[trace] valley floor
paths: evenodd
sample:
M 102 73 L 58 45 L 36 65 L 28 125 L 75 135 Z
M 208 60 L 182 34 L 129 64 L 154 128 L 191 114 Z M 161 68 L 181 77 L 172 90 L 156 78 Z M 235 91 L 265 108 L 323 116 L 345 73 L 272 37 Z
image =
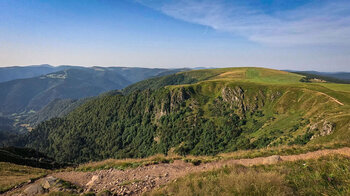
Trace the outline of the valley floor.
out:
M 310 152 L 304 154 L 280 156 L 276 155 L 268 157 L 261 157 L 249 159 L 240 159 L 222 160 L 214 162 L 204 163 L 198 165 L 190 163 L 187 163 L 181 160 L 176 160 L 171 163 L 162 163 L 153 165 L 143 166 L 132 169 L 120 170 L 116 169 L 100 170 L 88 172 L 72 171 L 59 172 L 50 174 L 52 176 L 72 183 L 78 187 L 81 187 L 81 191 L 86 193 L 91 192 L 100 193 L 107 190 L 118 195 L 139 195 L 146 192 L 151 192 L 160 189 L 164 189 L 167 185 L 176 182 L 177 179 L 188 176 L 190 174 L 211 171 L 223 168 L 231 167 L 238 164 L 249 167 L 254 167 L 260 165 L 269 165 L 282 164 L 285 162 L 294 162 L 300 160 L 314 160 L 326 156 L 330 156 L 335 154 L 344 155 L 344 157 L 350 157 L 350 148 L 346 147 L 345 148 L 335 149 L 329 149 Z M 8 195 L 12 195 L 21 192 L 36 183 L 42 183 L 39 179 L 38 181 L 10 191 L 3 194 Z

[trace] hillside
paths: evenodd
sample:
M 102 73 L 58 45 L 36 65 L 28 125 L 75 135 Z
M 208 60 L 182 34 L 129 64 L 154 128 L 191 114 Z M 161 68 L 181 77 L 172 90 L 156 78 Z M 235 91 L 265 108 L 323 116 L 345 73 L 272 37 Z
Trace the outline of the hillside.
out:
M 348 72 L 326 72 L 308 71 L 293 71 L 293 72 L 301 74 L 306 74 L 322 76 L 326 78 L 330 78 L 338 80 L 338 82 L 345 82 L 350 83 L 350 73 Z
M 117 73 L 103 72 L 86 69 L 69 69 L 67 70 L 53 73 L 35 78 L 15 80 L 8 82 L 0 83 L 0 99 L 1 103 L 0 107 L 0 111 L 6 114 L 19 113 L 25 111 L 38 110 L 50 102 L 57 98 L 67 98 L 78 99 L 84 97 L 95 96 L 102 92 L 116 88 L 121 88 L 130 83 Z
M 59 71 L 66 69 L 71 68 L 71 66 L 60 66 L 56 67 L 48 65 L 33 65 L 29 66 L 20 66 L 4 67 L 0 67 L 0 82 L 4 82 L 13 80 L 18 79 L 22 79 L 36 77 L 42 75 Z
M 63 118 L 56 118 L 38 125 L 26 138 L 26 146 L 34 148 L 49 155 L 59 161 L 80 162 L 110 158 L 144 157 L 159 153 L 168 154 L 176 153 L 182 155 L 212 155 L 222 152 L 229 152 L 238 150 L 262 148 L 268 146 L 321 144 L 330 142 L 337 143 L 348 142 L 350 91 L 349 85 L 326 83 L 300 83 L 301 75 L 275 70 L 259 68 L 226 68 L 222 69 L 189 71 L 152 79 L 137 83 L 125 89 L 125 95 L 118 94 L 106 95 L 86 102 Z
M 106 68 L 98 67 L 87 68 L 79 67 L 76 68 L 71 68 L 37 77 L 25 79 L 12 80 L 8 82 L 0 83 L 0 112 L 4 115 L 11 115 L 15 113 L 19 114 L 23 112 L 37 111 L 55 99 L 78 99 L 87 97 L 96 96 L 104 92 L 116 89 L 121 89 L 135 82 L 154 76 L 170 71 L 166 69 L 129 68 L 117 67 Z M 180 70 L 172 70 L 175 72 Z
M 89 99 L 85 98 L 87 99 L 80 99 L 76 100 L 70 99 L 56 99 L 51 102 L 45 106 L 45 107 L 38 111 L 21 120 L 23 123 L 27 123 L 31 125 L 33 127 L 44 121 L 57 117 L 62 117 L 66 115 L 76 108 L 77 107 L 84 103 L 84 102 Z
M 242 81 L 248 82 L 267 83 L 298 83 L 303 76 L 291 73 L 275 70 L 259 68 L 223 68 L 219 69 L 209 69 L 195 70 L 173 74 L 168 76 L 155 78 L 150 79 L 136 83 L 125 88 L 123 91 L 127 94 L 136 90 L 153 89 L 153 90 L 162 87 L 170 85 L 191 84 L 196 83 L 201 81 L 212 80 L 210 81 L 217 80 Z
M 0 83 L 18 79 L 22 79 L 31 78 L 56 72 L 74 68 L 84 69 L 88 69 L 87 67 L 79 66 L 62 65 L 58 66 L 53 66 L 46 64 L 41 65 L 19 66 L 4 67 L 0 67 Z M 155 76 L 160 76 L 178 72 L 180 70 L 187 70 L 185 69 L 169 69 L 153 68 L 155 69 L 150 68 L 128 67 L 93 67 L 90 69 L 98 69 L 102 70 L 115 71 L 119 72 L 122 76 L 127 78 L 132 83 L 136 82 Z
M 16 136 L 17 132 L 15 131 L 13 126 L 14 122 L 14 121 L 8 118 L 0 116 L 0 146 L 7 144 L 9 139 L 10 139 L 15 136 Z
M 290 72 L 305 76 L 305 78 L 300 81 L 306 82 L 310 82 L 314 80 L 314 81 L 323 82 L 337 83 L 344 84 L 350 84 L 350 73 L 345 72 L 333 73 L 328 73 L 312 71 L 304 71 L 306 72 L 298 71 L 292 71 Z
M 43 154 L 32 149 L 25 148 L 9 147 L 2 147 L 4 148 L 0 148 L 0 162 L 7 162 L 16 164 L 20 165 L 24 165 L 33 167 L 49 169 L 53 169 L 60 168 L 67 165 L 65 165 L 55 162 L 55 160 L 54 159 L 50 158 Z

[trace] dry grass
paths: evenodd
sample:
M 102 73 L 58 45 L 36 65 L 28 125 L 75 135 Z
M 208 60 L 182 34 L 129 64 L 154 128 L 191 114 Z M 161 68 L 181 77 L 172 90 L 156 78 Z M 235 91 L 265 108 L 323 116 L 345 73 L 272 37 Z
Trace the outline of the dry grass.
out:
M 172 162 L 177 159 L 181 159 L 181 157 L 179 156 L 165 156 L 161 154 L 156 155 L 141 159 L 108 159 L 103 161 L 87 163 L 85 164 L 80 165 L 74 170 L 81 171 L 92 171 L 106 169 L 111 169 L 111 168 L 123 170 L 129 168 L 135 168 L 140 166 L 144 166 L 157 164 L 162 163 L 168 163 Z M 66 171 L 73 170 L 73 168 L 67 168 Z
M 87 172 L 91 171 L 111 169 L 111 168 L 123 170 L 142 166 L 153 165 L 163 163 L 170 163 L 176 160 L 182 159 L 183 161 L 198 165 L 202 163 L 207 163 L 221 160 L 238 159 L 252 158 L 261 157 L 265 157 L 273 155 L 293 155 L 325 149 L 333 149 L 342 147 L 349 146 L 348 144 L 332 143 L 327 143 L 329 144 L 319 145 L 293 146 L 289 146 L 271 147 L 260 149 L 249 150 L 245 150 L 237 151 L 229 153 L 222 153 L 215 156 L 197 156 L 189 155 L 184 157 L 173 154 L 169 156 L 166 156 L 162 154 L 159 154 L 145 158 L 139 159 L 127 158 L 129 159 L 109 159 L 102 161 L 97 162 L 93 162 L 82 164 L 75 168 L 67 168 L 59 171 L 80 171 Z
M 43 169 L 30 167 L 26 166 L 18 165 L 10 163 L 0 162 L 0 193 L 12 188 L 13 187 L 17 185 L 25 182 L 31 179 L 35 179 L 43 176 L 47 174 L 48 172 L 49 171 Z
M 179 195 L 183 196 L 190 195 L 350 195 L 350 171 L 349 167 L 350 163 L 350 158 L 342 155 L 328 155 L 318 159 L 302 160 L 291 162 L 287 162 L 271 165 L 263 165 L 248 167 L 237 165 L 223 168 L 206 172 L 191 174 L 172 182 L 161 188 L 144 195 Z
M 265 157 L 273 155 L 293 155 L 325 149 L 335 149 L 343 147 L 349 147 L 349 143 L 326 143 L 328 144 L 317 145 L 313 144 L 311 145 L 299 146 L 301 145 L 284 146 L 270 147 L 258 149 L 248 150 L 241 150 L 233 152 L 227 153 L 221 153 L 216 156 L 221 158 L 225 160 L 232 159 L 254 158 L 259 157 Z
M 225 167 L 225 168 L 208 172 L 192 174 L 184 178 L 179 179 L 167 186 L 151 193 L 147 193 L 146 195 L 180 195 L 184 196 L 189 195 L 282 195 L 292 195 L 292 189 L 287 186 L 284 181 L 284 177 L 275 172 L 262 172 L 241 166 L 234 166 L 232 167 Z
M 242 70 L 238 70 L 226 72 L 222 73 L 219 75 L 213 78 L 214 79 L 230 78 L 231 79 L 244 79 L 245 77 L 246 69 L 240 69 Z

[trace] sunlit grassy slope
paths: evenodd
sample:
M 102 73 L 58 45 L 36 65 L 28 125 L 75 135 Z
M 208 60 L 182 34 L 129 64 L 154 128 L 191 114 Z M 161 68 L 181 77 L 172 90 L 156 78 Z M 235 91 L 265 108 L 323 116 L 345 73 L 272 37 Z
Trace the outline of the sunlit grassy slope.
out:
M 26 182 L 29 180 L 38 178 L 48 173 L 48 171 L 43 169 L 30 167 L 26 166 L 18 165 L 10 163 L 0 162 L 0 193 L 1 193 L 15 186 L 16 185 Z
M 283 95 L 276 101 L 272 101 L 266 100 L 263 109 L 264 116 L 259 120 L 264 123 L 259 130 L 251 134 L 250 137 L 256 137 L 268 134 L 277 135 L 276 143 L 284 143 L 292 136 L 302 135 L 306 133 L 312 124 L 328 121 L 335 124 L 335 132 L 327 137 L 319 137 L 309 143 L 330 142 L 344 142 L 346 143 L 350 141 L 350 84 L 322 83 L 304 83 L 299 81 L 303 76 L 296 74 L 272 69 L 244 67 L 245 68 L 230 68 L 203 70 L 196 70 L 177 74 L 183 74 L 197 81 L 191 84 L 171 85 L 167 87 L 174 90 L 180 87 L 192 88 L 196 89 L 196 96 L 201 97 L 206 99 L 206 104 L 220 96 L 222 89 L 228 86 L 233 88 L 239 86 L 246 90 L 245 97 L 254 97 L 258 91 L 263 91 L 270 95 L 274 92 L 279 92 Z M 253 123 L 248 122 L 247 126 L 255 127 Z M 296 128 L 291 133 L 292 127 Z M 204 109 L 209 108 L 204 106 Z
M 244 81 L 264 83 L 299 83 L 299 81 L 303 76 L 297 74 L 271 69 L 261 68 L 243 67 L 238 68 L 224 68 L 218 69 L 196 70 L 179 73 L 176 75 L 183 74 L 199 81 L 206 80 L 228 80 L 232 81 L 233 80 L 237 81 L 239 80 Z

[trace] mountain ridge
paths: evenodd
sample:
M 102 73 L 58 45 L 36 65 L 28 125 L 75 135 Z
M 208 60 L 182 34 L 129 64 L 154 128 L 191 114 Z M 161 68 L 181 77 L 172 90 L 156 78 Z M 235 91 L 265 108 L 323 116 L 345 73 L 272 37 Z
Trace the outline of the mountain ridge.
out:
M 269 146 L 317 144 L 331 141 L 338 142 L 343 142 L 349 139 L 346 134 L 350 116 L 346 113 L 350 103 L 350 90 L 347 86 L 329 83 L 304 83 L 299 80 L 305 76 L 276 70 L 259 68 L 227 68 L 221 69 L 180 72 L 172 75 L 150 79 L 134 85 L 133 90 L 124 94 L 106 95 L 86 102 L 63 118 L 53 119 L 40 124 L 29 136 L 27 146 L 49 154 L 60 161 L 82 162 L 112 158 L 144 157 L 159 153 L 167 154 L 169 153 L 201 155 L 209 155 L 238 150 L 261 148 Z M 67 149 L 71 150 L 57 151 L 53 149 Z M 337 90 L 342 87 L 342 91 Z
M 167 72 L 171 71 L 174 72 L 181 71 L 177 69 L 172 70 L 164 69 L 132 68 L 120 67 L 95 67 L 89 68 L 79 67 L 75 67 L 31 78 L 11 80 L 6 82 L 0 83 L 0 112 L 4 115 L 9 115 L 16 113 L 28 112 L 32 110 L 38 111 L 50 102 L 57 98 L 66 99 L 66 98 L 75 99 L 96 96 L 101 93 L 116 89 L 121 89 L 135 82 Z

